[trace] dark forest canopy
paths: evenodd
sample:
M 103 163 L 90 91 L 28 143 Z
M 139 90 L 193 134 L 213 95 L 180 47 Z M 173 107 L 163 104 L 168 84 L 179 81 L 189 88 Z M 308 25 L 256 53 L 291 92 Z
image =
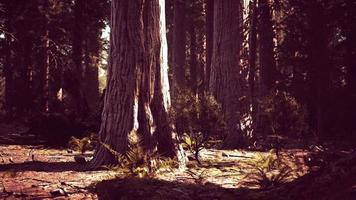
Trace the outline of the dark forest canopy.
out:
M 166 5 L 167 35 L 169 51 L 169 73 L 173 106 L 183 103 L 178 96 L 187 95 L 188 91 L 202 99 L 210 95 L 222 106 L 221 114 L 226 126 L 219 137 L 233 143 L 226 145 L 232 147 L 244 147 L 261 136 L 274 134 L 297 138 L 329 139 L 334 138 L 355 139 L 355 120 L 356 107 L 354 103 L 356 99 L 355 22 L 355 3 L 351 0 L 309 1 L 276 0 L 234 1 L 214 1 L 204 0 L 181 1 L 167 0 Z M 1 11 L 0 59 L 1 75 L 1 107 L 3 119 L 21 118 L 26 119 L 46 113 L 62 114 L 83 121 L 100 112 L 100 95 L 98 70 L 106 69 L 107 41 L 101 35 L 109 29 L 110 1 L 83 1 L 1 0 L 0 5 Z M 176 125 L 177 131 L 183 134 L 182 123 L 179 119 Z

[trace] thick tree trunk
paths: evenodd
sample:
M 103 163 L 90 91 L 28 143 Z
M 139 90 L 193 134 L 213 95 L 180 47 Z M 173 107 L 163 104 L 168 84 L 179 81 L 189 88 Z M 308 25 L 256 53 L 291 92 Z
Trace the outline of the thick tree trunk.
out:
M 242 137 L 240 124 L 241 114 L 241 106 L 242 88 L 240 76 L 241 69 L 240 62 L 240 52 L 242 41 L 241 19 L 240 12 L 240 2 L 235 0 L 226 0 L 222 1 L 214 1 L 214 37 L 212 61 L 210 84 L 210 93 L 212 93 L 223 106 L 224 118 L 226 122 L 226 134 L 225 147 L 230 148 L 237 148 L 242 146 L 244 142 Z
M 165 34 L 164 0 L 140 0 L 136 1 L 128 0 L 123 1 L 112 1 L 111 12 L 111 28 L 110 51 L 108 74 L 108 79 L 101 125 L 99 136 L 102 143 L 109 145 L 111 149 L 119 153 L 123 154 L 127 151 L 128 145 L 128 138 L 130 134 L 139 134 L 143 137 L 144 147 L 145 151 L 154 151 L 157 149 L 161 155 L 170 156 L 177 155 L 178 149 L 168 118 L 168 111 L 170 104 L 168 74 L 167 46 Z M 91 167 L 97 167 L 101 165 L 115 162 L 114 156 L 103 146 L 99 145 L 97 150 L 91 163 Z
M 178 0 L 172 0 L 174 1 L 174 5 L 173 7 L 174 11 L 173 22 L 173 49 L 172 47 L 173 53 L 173 73 L 174 87 L 184 87 L 185 85 L 185 72 L 186 50 L 186 28 L 185 24 L 186 8 L 186 4 L 184 1 Z

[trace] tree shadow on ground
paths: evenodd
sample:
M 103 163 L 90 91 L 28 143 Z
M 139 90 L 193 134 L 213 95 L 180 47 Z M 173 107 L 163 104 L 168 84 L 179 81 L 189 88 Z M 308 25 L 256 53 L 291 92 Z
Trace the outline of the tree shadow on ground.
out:
M 104 199 L 106 200 L 117 199 L 134 200 L 139 199 L 143 200 L 160 199 L 182 200 L 199 199 L 224 199 L 228 200 L 239 199 L 238 197 L 246 196 L 249 190 L 240 190 L 228 189 L 209 183 L 204 185 L 175 182 L 171 182 L 162 180 L 143 178 L 133 178 L 128 178 L 104 181 L 97 184 L 94 192 L 97 193 L 99 200 Z
M 109 200 L 112 199 L 134 200 L 138 199 L 142 200 L 149 199 L 170 199 L 189 200 L 193 199 L 202 200 L 214 199 L 228 200 L 232 199 L 245 200 L 356 200 L 356 157 L 351 156 L 350 159 L 346 159 L 336 165 L 312 172 L 291 182 L 282 184 L 276 187 L 265 189 L 253 189 L 239 188 L 227 189 L 209 182 L 202 184 L 193 184 L 189 181 L 183 180 L 171 182 L 162 180 L 143 178 L 137 178 L 133 177 L 102 181 L 89 187 L 93 192 L 97 194 L 99 199 Z M 78 164 L 74 162 L 58 162 L 54 163 L 46 162 L 27 162 L 21 163 L 4 164 L 0 165 L 0 171 L 14 171 L 19 172 L 30 171 L 53 172 L 78 171 L 87 171 L 85 164 Z
M 47 172 L 60 172 L 71 171 L 75 171 L 79 172 L 88 171 L 88 167 L 84 164 L 79 164 L 75 162 L 42 162 L 34 161 L 32 162 L 17 163 L 5 164 L 1 164 L 0 167 L 0 172 L 3 171 L 12 171 L 21 172 L 28 171 Z
M 293 200 L 356 200 L 356 170 L 347 176 L 350 177 L 341 180 L 333 178 L 328 178 L 327 172 L 317 172 L 306 175 L 288 183 L 281 184 L 280 186 L 268 189 L 250 189 L 244 188 L 228 189 L 211 183 L 201 184 L 194 184 L 182 182 L 172 182 L 161 180 L 144 178 L 142 179 L 134 177 L 103 181 L 95 185 L 93 190 L 98 196 L 99 200 L 122 200 L 134 200 L 138 199 L 143 200 L 159 199 L 182 200 L 208 200 L 212 199 L 221 200 Z

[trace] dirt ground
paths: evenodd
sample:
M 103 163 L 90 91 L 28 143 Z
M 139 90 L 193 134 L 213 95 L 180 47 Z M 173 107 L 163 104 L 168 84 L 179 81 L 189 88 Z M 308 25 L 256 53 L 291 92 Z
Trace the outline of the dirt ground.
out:
M 83 165 L 76 164 L 73 157 L 80 152 L 73 152 L 69 150 L 47 149 L 41 146 L 0 145 L 0 175 L 1 179 L 0 184 L 0 198 L 9 199 L 86 199 L 98 199 L 97 194 L 94 192 L 92 187 L 99 182 L 126 176 L 119 170 L 84 171 Z M 220 186 L 223 188 L 235 188 L 239 187 L 239 183 L 244 177 L 244 173 L 240 165 L 242 160 L 250 159 L 255 156 L 255 152 L 226 151 L 209 149 L 201 152 L 203 165 L 199 166 L 193 162 L 189 164 L 189 170 L 185 172 L 174 170 L 162 171 L 157 176 L 158 180 L 189 184 L 206 184 L 208 183 Z M 89 159 L 93 152 L 89 152 L 85 154 Z
M 1 157 L 0 174 L 1 179 L 0 184 L 0 198 L 9 199 L 51 199 L 55 197 L 55 199 L 96 199 L 96 195 L 91 193 L 88 188 L 93 183 L 113 178 L 119 173 L 112 171 L 81 171 L 79 166 L 74 161 L 74 157 L 73 153 L 69 153 L 65 150 L 45 149 L 38 146 L 1 145 L 0 148 Z
M 24 127 L 19 126 L 15 129 L 2 124 L 0 128 L 0 199 L 127 199 L 178 199 L 182 200 L 195 199 L 276 199 L 275 194 L 282 193 L 287 196 L 294 194 L 307 194 L 306 189 L 311 188 L 308 195 L 313 197 L 313 191 L 320 191 L 312 199 L 325 199 L 342 200 L 347 199 L 354 200 L 356 189 L 356 170 L 341 174 L 350 167 L 342 167 L 335 172 L 331 169 L 318 177 L 303 176 L 311 170 L 305 164 L 303 159 L 308 152 L 301 149 L 291 149 L 283 151 L 279 154 L 286 158 L 293 168 L 293 172 L 285 185 L 281 190 L 270 191 L 262 190 L 255 185 L 246 185 L 250 178 L 248 175 L 254 168 L 246 164 L 258 157 L 267 157 L 272 153 L 268 152 L 242 151 L 231 151 L 211 149 L 205 149 L 200 152 L 202 165 L 192 160 L 188 162 L 188 168 L 184 172 L 176 169 L 161 169 L 153 179 L 133 177 L 119 169 L 110 168 L 106 170 L 90 171 L 85 170 L 85 164 L 77 164 L 73 158 L 81 153 L 65 149 L 56 149 L 48 148 L 37 142 L 31 142 L 35 136 L 22 135 L 21 132 L 26 131 Z M 86 152 L 84 156 L 89 160 L 94 152 Z M 29 142 L 32 145 L 24 145 Z M 290 199 L 294 199 L 293 195 Z

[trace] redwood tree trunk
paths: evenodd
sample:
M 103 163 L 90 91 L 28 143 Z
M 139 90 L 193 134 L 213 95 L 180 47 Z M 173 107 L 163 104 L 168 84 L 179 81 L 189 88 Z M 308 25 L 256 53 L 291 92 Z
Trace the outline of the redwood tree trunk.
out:
M 242 37 L 240 9 L 240 2 L 235 0 L 226 0 L 222 1 L 214 1 L 214 38 L 210 82 L 210 91 L 223 106 L 224 118 L 226 122 L 226 134 L 225 147 L 230 148 L 237 148 L 242 146 L 244 144 L 240 125 L 241 113 L 241 106 L 242 88 L 240 76 L 241 67 L 240 64 L 240 51 L 242 43 Z
M 119 153 L 124 154 L 128 148 L 128 138 L 130 134 L 139 134 L 143 137 L 144 147 L 145 151 L 154 151 L 157 149 L 162 155 L 173 156 L 179 151 L 168 118 L 168 110 L 170 106 L 168 75 L 167 47 L 165 33 L 164 4 L 164 0 L 123 0 L 121 1 L 112 1 L 111 10 L 111 28 L 110 51 L 108 71 L 108 79 L 101 125 L 99 136 L 102 143 L 109 145 L 111 149 Z M 91 163 L 91 167 L 97 167 L 101 165 L 115 162 L 113 155 L 103 146 L 99 145 L 97 150 Z

